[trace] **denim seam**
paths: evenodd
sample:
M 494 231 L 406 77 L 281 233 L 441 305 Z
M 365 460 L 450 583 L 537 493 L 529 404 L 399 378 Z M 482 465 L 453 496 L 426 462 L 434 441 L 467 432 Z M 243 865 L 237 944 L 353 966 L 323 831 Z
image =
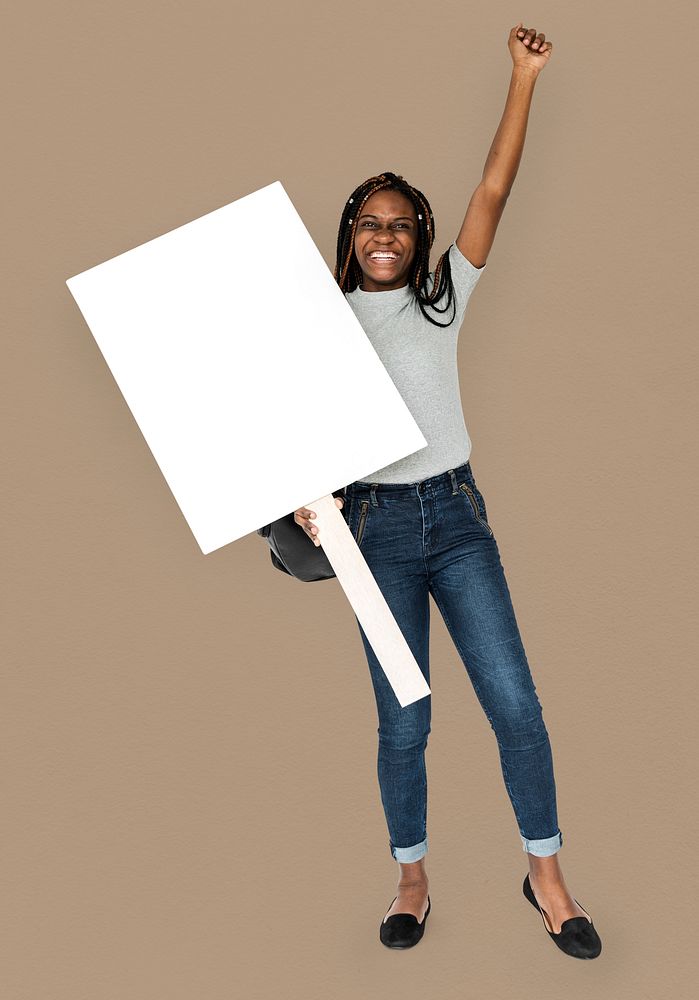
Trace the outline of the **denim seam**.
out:
M 419 489 L 416 488 L 416 492 L 421 506 L 422 530 L 422 552 L 423 562 L 427 576 L 429 577 L 429 570 L 425 550 L 425 518 L 423 500 L 422 496 L 420 494 Z

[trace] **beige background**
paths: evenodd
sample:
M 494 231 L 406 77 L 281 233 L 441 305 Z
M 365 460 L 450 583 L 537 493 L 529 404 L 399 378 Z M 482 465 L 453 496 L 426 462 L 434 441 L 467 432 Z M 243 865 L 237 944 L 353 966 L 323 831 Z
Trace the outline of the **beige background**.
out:
M 7 1000 L 129 1000 L 255 998 L 590 998 L 688 997 L 695 975 L 696 875 L 696 448 L 696 13 L 691 3 L 487 4 L 159 2 L 101 4 L 74 2 L 17 6 L 3 17 L 4 240 L 5 642 L 3 681 L 2 979 Z M 436 608 L 432 605 L 433 729 L 428 750 L 431 913 L 424 941 L 413 952 L 389 952 L 378 941 L 378 925 L 396 891 L 376 776 L 376 709 L 356 622 L 336 581 L 304 586 L 273 570 L 264 542 L 255 534 L 203 558 L 64 283 L 66 278 L 280 178 L 331 267 L 342 202 L 364 177 L 391 168 L 431 198 L 439 253 L 455 238 L 503 110 L 511 68 L 507 32 L 520 19 L 554 41 L 553 57 L 537 83 L 520 171 L 460 337 L 460 377 L 474 473 L 485 496 L 553 745 L 564 846 L 560 858 L 570 890 L 591 913 L 605 946 L 596 962 L 578 963 L 557 950 L 520 888 L 527 864 L 501 776 L 494 738 Z M 285 253 L 270 231 L 269 282 Z

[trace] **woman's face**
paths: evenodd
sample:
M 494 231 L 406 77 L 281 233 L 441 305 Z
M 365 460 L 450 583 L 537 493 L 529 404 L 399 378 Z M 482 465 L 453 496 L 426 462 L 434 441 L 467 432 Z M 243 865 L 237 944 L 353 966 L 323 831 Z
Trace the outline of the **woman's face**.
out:
M 405 195 L 393 190 L 381 190 L 372 195 L 366 202 L 357 223 L 355 234 L 354 251 L 363 274 L 362 287 L 363 291 L 386 291 L 406 286 L 417 245 L 417 215 L 413 204 Z

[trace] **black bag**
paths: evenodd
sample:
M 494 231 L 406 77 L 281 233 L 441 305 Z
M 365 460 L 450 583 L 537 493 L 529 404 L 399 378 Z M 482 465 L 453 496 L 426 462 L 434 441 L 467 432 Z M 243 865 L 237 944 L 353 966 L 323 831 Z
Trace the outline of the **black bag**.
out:
M 294 519 L 294 511 L 259 529 L 256 532 L 268 542 L 273 567 L 304 582 L 311 582 L 335 577 L 335 573 L 321 546 L 316 546 Z M 342 490 L 333 493 L 334 498 L 340 496 L 343 500 L 343 511 L 346 510 L 347 499 Z

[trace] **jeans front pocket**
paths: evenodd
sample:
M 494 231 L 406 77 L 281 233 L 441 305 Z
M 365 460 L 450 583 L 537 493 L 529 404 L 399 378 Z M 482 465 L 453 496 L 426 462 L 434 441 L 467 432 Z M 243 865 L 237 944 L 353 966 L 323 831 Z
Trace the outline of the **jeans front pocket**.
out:
M 358 547 L 360 546 L 364 532 L 369 506 L 369 501 L 365 499 L 361 501 L 359 509 L 359 517 L 357 529 L 355 537 L 355 541 Z
M 487 530 L 492 537 L 493 533 L 492 529 L 488 523 L 486 517 L 485 503 L 480 493 L 477 494 L 477 488 L 466 483 L 461 483 L 459 488 L 468 498 L 472 506 L 475 517 Z M 479 497 L 482 505 L 482 512 L 479 504 Z

